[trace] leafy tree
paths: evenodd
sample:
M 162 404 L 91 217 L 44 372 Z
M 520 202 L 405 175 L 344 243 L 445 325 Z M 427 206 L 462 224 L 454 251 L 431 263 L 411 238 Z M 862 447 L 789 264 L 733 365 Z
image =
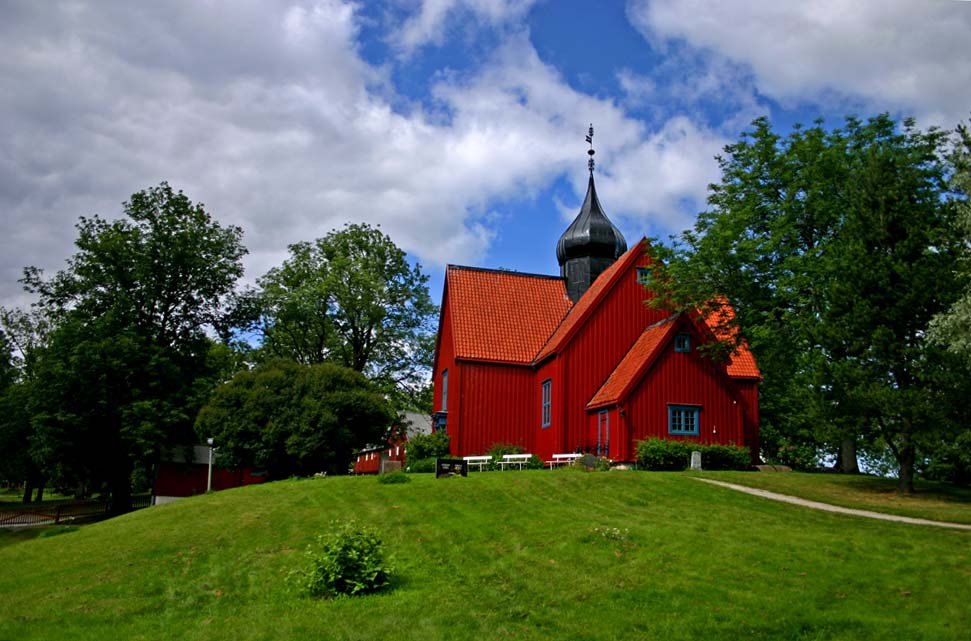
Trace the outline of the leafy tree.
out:
M 0 348 L 2 352 L 2 363 L 0 381 L 0 477 L 24 483 L 23 502 L 30 503 L 36 490 L 36 500 L 41 502 L 49 474 L 47 466 L 32 445 L 34 431 L 31 421 L 32 398 L 37 357 L 41 349 L 46 343 L 49 326 L 45 317 L 38 311 L 26 312 L 16 309 L 0 308 Z
M 953 436 L 954 422 L 941 411 L 949 397 L 960 393 L 961 384 L 953 363 L 924 337 L 930 319 L 955 299 L 957 284 L 952 267 L 961 247 L 954 233 L 954 206 L 945 189 L 946 166 L 941 160 L 948 136 L 938 130 L 919 131 L 909 119 L 900 127 L 886 115 L 863 122 L 850 117 L 844 128 L 826 132 L 820 122 L 810 129 L 797 128 L 783 139 L 762 118 L 718 159 L 723 173 L 721 183 L 712 186 L 708 210 L 700 214 L 694 229 L 683 234 L 673 252 L 659 251 L 652 284 L 656 305 L 709 311 L 728 295 L 737 312 L 732 321 L 750 343 L 764 376 L 761 407 L 764 442 L 776 452 L 812 443 L 841 454 L 842 469 L 855 469 L 855 445 L 890 448 L 898 462 L 901 490 L 912 491 L 912 476 L 920 444 Z
M 285 478 L 291 475 L 307 475 L 318 472 L 346 473 L 354 451 L 384 439 L 393 416 L 390 407 L 382 394 L 360 373 L 332 363 L 305 365 L 282 359 L 272 359 L 248 371 L 240 372 L 228 383 L 216 389 L 197 417 L 196 429 L 201 438 L 213 438 L 219 449 L 220 460 L 239 466 L 253 466 L 266 469 L 270 478 Z
M 185 443 L 191 437 L 193 418 L 207 391 L 213 371 L 208 331 L 221 325 L 223 305 L 242 272 L 241 229 L 218 225 L 202 207 L 164 183 L 133 195 L 124 206 L 125 218 L 113 221 L 82 217 L 78 224 L 77 253 L 68 262 L 68 267 L 47 281 L 37 268 L 25 268 L 25 286 L 40 296 L 38 305 L 54 325 L 37 363 L 33 414 L 34 446 L 45 460 L 57 463 L 60 478 L 109 485 L 114 513 L 130 510 L 131 472 L 152 459 L 163 444 Z
M 267 356 L 287 358 L 306 364 L 333 362 L 363 373 L 396 397 L 399 406 L 417 406 L 430 363 L 433 348 L 436 307 L 432 304 L 427 287 L 428 277 L 422 273 L 419 265 L 410 266 L 405 255 L 385 233 L 366 224 L 353 224 L 331 232 L 313 243 L 305 242 L 290 245 L 290 258 L 258 280 L 258 288 L 241 297 L 237 313 L 241 317 L 251 319 L 262 338 L 262 349 Z

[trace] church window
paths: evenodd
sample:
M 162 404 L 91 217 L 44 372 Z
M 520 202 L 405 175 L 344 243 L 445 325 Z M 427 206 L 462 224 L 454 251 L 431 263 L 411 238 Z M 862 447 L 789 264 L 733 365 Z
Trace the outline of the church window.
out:
M 669 434 L 676 435 L 699 435 L 699 419 L 700 407 L 696 406 L 674 405 L 668 405 L 669 430 Z
M 541 392 L 541 427 L 549 427 L 551 424 L 551 391 L 552 383 L 551 379 L 548 379 L 542 383 Z
M 637 282 L 642 285 L 650 283 L 651 278 L 651 269 L 648 267 L 637 267 Z
M 447 411 L 448 382 L 448 371 L 446 368 L 442 373 L 442 384 L 441 407 L 441 411 Z
M 674 349 L 675 352 L 681 352 L 683 353 L 690 352 L 690 335 L 686 334 L 679 334 L 675 336 Z

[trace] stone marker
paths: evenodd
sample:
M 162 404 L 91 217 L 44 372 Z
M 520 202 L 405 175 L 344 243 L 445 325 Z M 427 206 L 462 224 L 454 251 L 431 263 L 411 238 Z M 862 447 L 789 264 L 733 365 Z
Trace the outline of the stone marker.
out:
M 702 471 L 701 451 L 692 451 L 691 454 L 690 465 L 690 469 L 694 471 Z

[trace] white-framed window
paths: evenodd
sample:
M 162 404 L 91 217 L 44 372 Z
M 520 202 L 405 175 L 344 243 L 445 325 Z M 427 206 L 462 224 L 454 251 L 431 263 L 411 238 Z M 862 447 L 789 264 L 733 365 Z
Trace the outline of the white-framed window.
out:
M 541 427 L 545 428 L 551 426 L 551 410 L 552 388 L 552 382 L 550 378 L 541 383 Z
M 669 434 L 674 435 L 699 435 L 699 422 L 700 406 L 676 405 L 668 405 L 669 430 Z
M 444 369 L 442 373 L 442 382 L 441 405 L 441 411 L 447 411 L 448 383 L 448 369 Z
M 649 283 L 651 279 L 651 267 L 641 266 L 643 267 L 637 267 L 637 283 L 644 285 Z

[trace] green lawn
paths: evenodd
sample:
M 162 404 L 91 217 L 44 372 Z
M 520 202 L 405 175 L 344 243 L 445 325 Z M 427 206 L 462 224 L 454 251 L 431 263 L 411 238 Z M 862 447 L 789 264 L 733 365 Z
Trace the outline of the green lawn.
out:
M 466 479 L 436 479 L 418 474 L 410 484 L 382 485 L 369 476 L 286 481 L 187 499 L 51 536 L 0 546 L 0 639 L 422 639 L 854 639 L 964 639 L 971 625 L 971 533 L 868 520 L 802 509 L 711 486 L 679 473 L 528 471 L 474 474 Z M 286 574 L 304 564 L 303 549 L 336 517 L 352 517 L 381 530 L 398 569 L 392 590 L 380 595 L 316 602 L 287 589 Z
M 841 506 L 933 520 L 971 524 L 971 490 L 940 483 L 917 480 L 915 484 L 916 494 L 910 495 L 896 493 L 896 480 L 872 476 L 825 473 L 731 472 L 702 472 L 704 477 L 772 491 Z

